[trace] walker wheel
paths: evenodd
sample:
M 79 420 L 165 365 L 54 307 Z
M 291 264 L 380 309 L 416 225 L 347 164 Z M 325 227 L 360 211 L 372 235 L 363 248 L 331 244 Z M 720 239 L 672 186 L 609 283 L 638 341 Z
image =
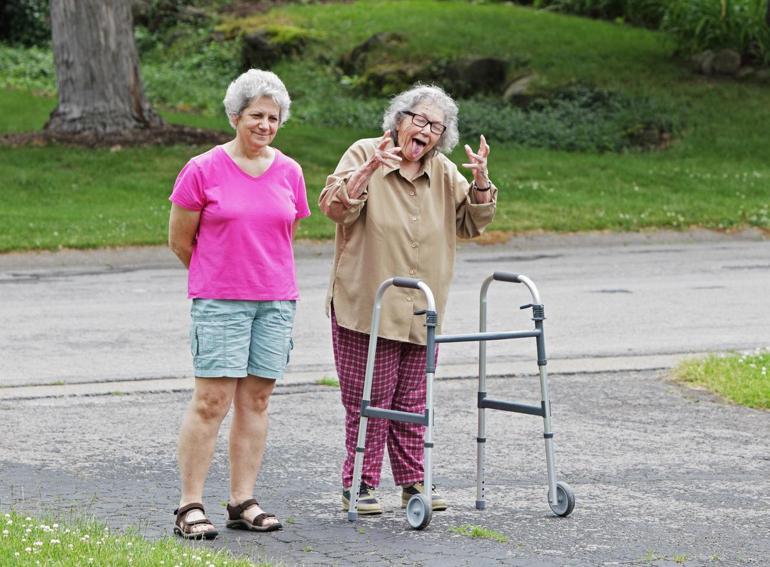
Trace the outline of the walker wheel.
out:
M 550 490 L 548 496 L 549 505 L 556 516 L 566 517 L 573 511 L 575 504 L 575 498 L 574 493 L 570 486 L 564 482 L 560 481 L 556 483 L 557 493 L 557 505 L 552 505 L 550 497 Z
M 412 529 L 421 530 L 428 526 L 431 520 L 432 512 L 431 503 L 424 494 L 415 494 L 408 501 L 406 509 L 407 520 Z

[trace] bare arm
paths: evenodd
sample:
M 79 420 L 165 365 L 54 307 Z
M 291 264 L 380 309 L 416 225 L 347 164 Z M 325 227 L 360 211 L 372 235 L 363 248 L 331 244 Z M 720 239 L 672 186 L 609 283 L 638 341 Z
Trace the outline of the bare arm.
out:
M 195 211 L 189 210 L 172 203 L 169 222 L 169 232 L 168 243 L 170 248 L 183 264 L 188 269 L 197 232 L 200 218 L 200 211 Z

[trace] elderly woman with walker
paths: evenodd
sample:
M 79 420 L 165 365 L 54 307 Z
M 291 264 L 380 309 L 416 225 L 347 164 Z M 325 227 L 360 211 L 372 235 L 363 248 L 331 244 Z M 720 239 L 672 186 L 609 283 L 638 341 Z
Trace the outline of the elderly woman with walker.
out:
M 229 438 L 230 484 L 226 527 L 264 532 L 282 528 L 276 516 L 264 511 L 253 495 L 266 443 L 269 399 L 277 380 L 282 378 L 293 342 L 291 337 L 298 293 L 292 240 L 300 219 L 310 215 L 302 171 L 296 162 L 271 145 L 279 128 L 289 117 L 290 98 L 283 82 L 272 72 L 251 69 L 237 78 L 228 87 L 223 104 L 236 138 L 191 159 L 180 172 L 170 198 L 169 246 L 188 270 L 188 296 L 192 299 L 190 336 L 195 372 L 195 388 L 181 426 L 178 448 L 181 495 L 173 532 L 185 539 L 213 539 L 218 532 L 203 510 L 203 491 L 221 423 L 232 406 L 233 414 Z
M 401 487 L 402 508 L 414 494 L 424 493 L 423 433 L 425 425 L 378 419 L 368 420 L 361 486 L 351 487 L 374 299 L 380 282 L 396 275 L 423 280 L 434 292 L 438 314 L 443 314 L 454 267 L 456 239 L 477 237 L 492 220 L 496 209 L 497 188 L 489 180 L 487 162 L 490 150 L 483 135 L 476 153 L 468 145 L 464 146 L 473 180 L 470 184 L 446 156 L 458 142 L 457 106 L 450 96 L 436 86 L 419 85 L 394 97 L 383 116 L 383 137 L 356 141 L 343 155 L 334 173 L 330 175 L 318 201 L 321 211 L 336 223 L 335 254 L 327 297 L 327 311 L 331 317 L 333 348 L 345 414 L 345 439 L 346 455 L 342 468 L 342 501 L 345 512 L 350 506 L 351 490 L 358 490 L 357 513 L 363 515 L 381 514 L 383 509 L 374 491 L 379 485 L 386 444 L 395 484 Z M 426 381 L 426 330 L 414 310 L 424 309 L 424 299 L 418 290 L 394 287 L 382 303 L 371 399 L 372 406 L 419 414 L 425 411 Z M 430 486 L 432 510 L 446 510 L 447 502 Z

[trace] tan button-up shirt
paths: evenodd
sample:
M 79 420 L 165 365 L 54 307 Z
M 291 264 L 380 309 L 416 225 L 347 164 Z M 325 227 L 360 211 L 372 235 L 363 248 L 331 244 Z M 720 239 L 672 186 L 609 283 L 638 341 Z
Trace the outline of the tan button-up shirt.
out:
M 492 220 L 496 209 L 497 189 L 493 186 L 491 203 L 476 204 L 468 182 L 449 159 L 440 153 L 426 159 L 417 176 L 411 181 L 402 175 L 399 168 L 378 167 L 359 199 L 350 198 L 347 191 L 347 182 L 352 173 L 373 155 L 380 139 L 364 139 L 355 143 L 346 151 L 333 174 L 329 176 L 319 199 L 320 210 L 336 223 L 335 255 L 327 298 L 327 314 L 332 301 L 338 325 L 364 333 L 371 333 L 372 308 L 378 286 L 386 279 L 397 276 L 421 279 L 432 289 L 441 324 L 454 268 L 456 237 L 469 238 L 479 235 Z M 397 341 L 426 344 L 425 317 L 414 315 L 415 309 L 424 309 L 426 304 L 422 290 L 391 287 L 384 294 L 378 336 Z

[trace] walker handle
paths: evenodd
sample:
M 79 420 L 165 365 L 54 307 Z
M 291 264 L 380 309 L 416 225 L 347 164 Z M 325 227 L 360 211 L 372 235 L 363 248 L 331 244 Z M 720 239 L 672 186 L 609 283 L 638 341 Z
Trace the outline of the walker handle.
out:
M 394 277 L 392 280 L 392 284 L 397 287 L 403 287 L 416 289 L 420 289 L 419 284 L 421 283 L 419 279 L 400 277 Z
M 493 280 L 509 282 L 514 283 L 521 283 L 521 281 L 518 274 L 511 273 L 507 272 L 499 272 L 495 271 L 492 275 Z

